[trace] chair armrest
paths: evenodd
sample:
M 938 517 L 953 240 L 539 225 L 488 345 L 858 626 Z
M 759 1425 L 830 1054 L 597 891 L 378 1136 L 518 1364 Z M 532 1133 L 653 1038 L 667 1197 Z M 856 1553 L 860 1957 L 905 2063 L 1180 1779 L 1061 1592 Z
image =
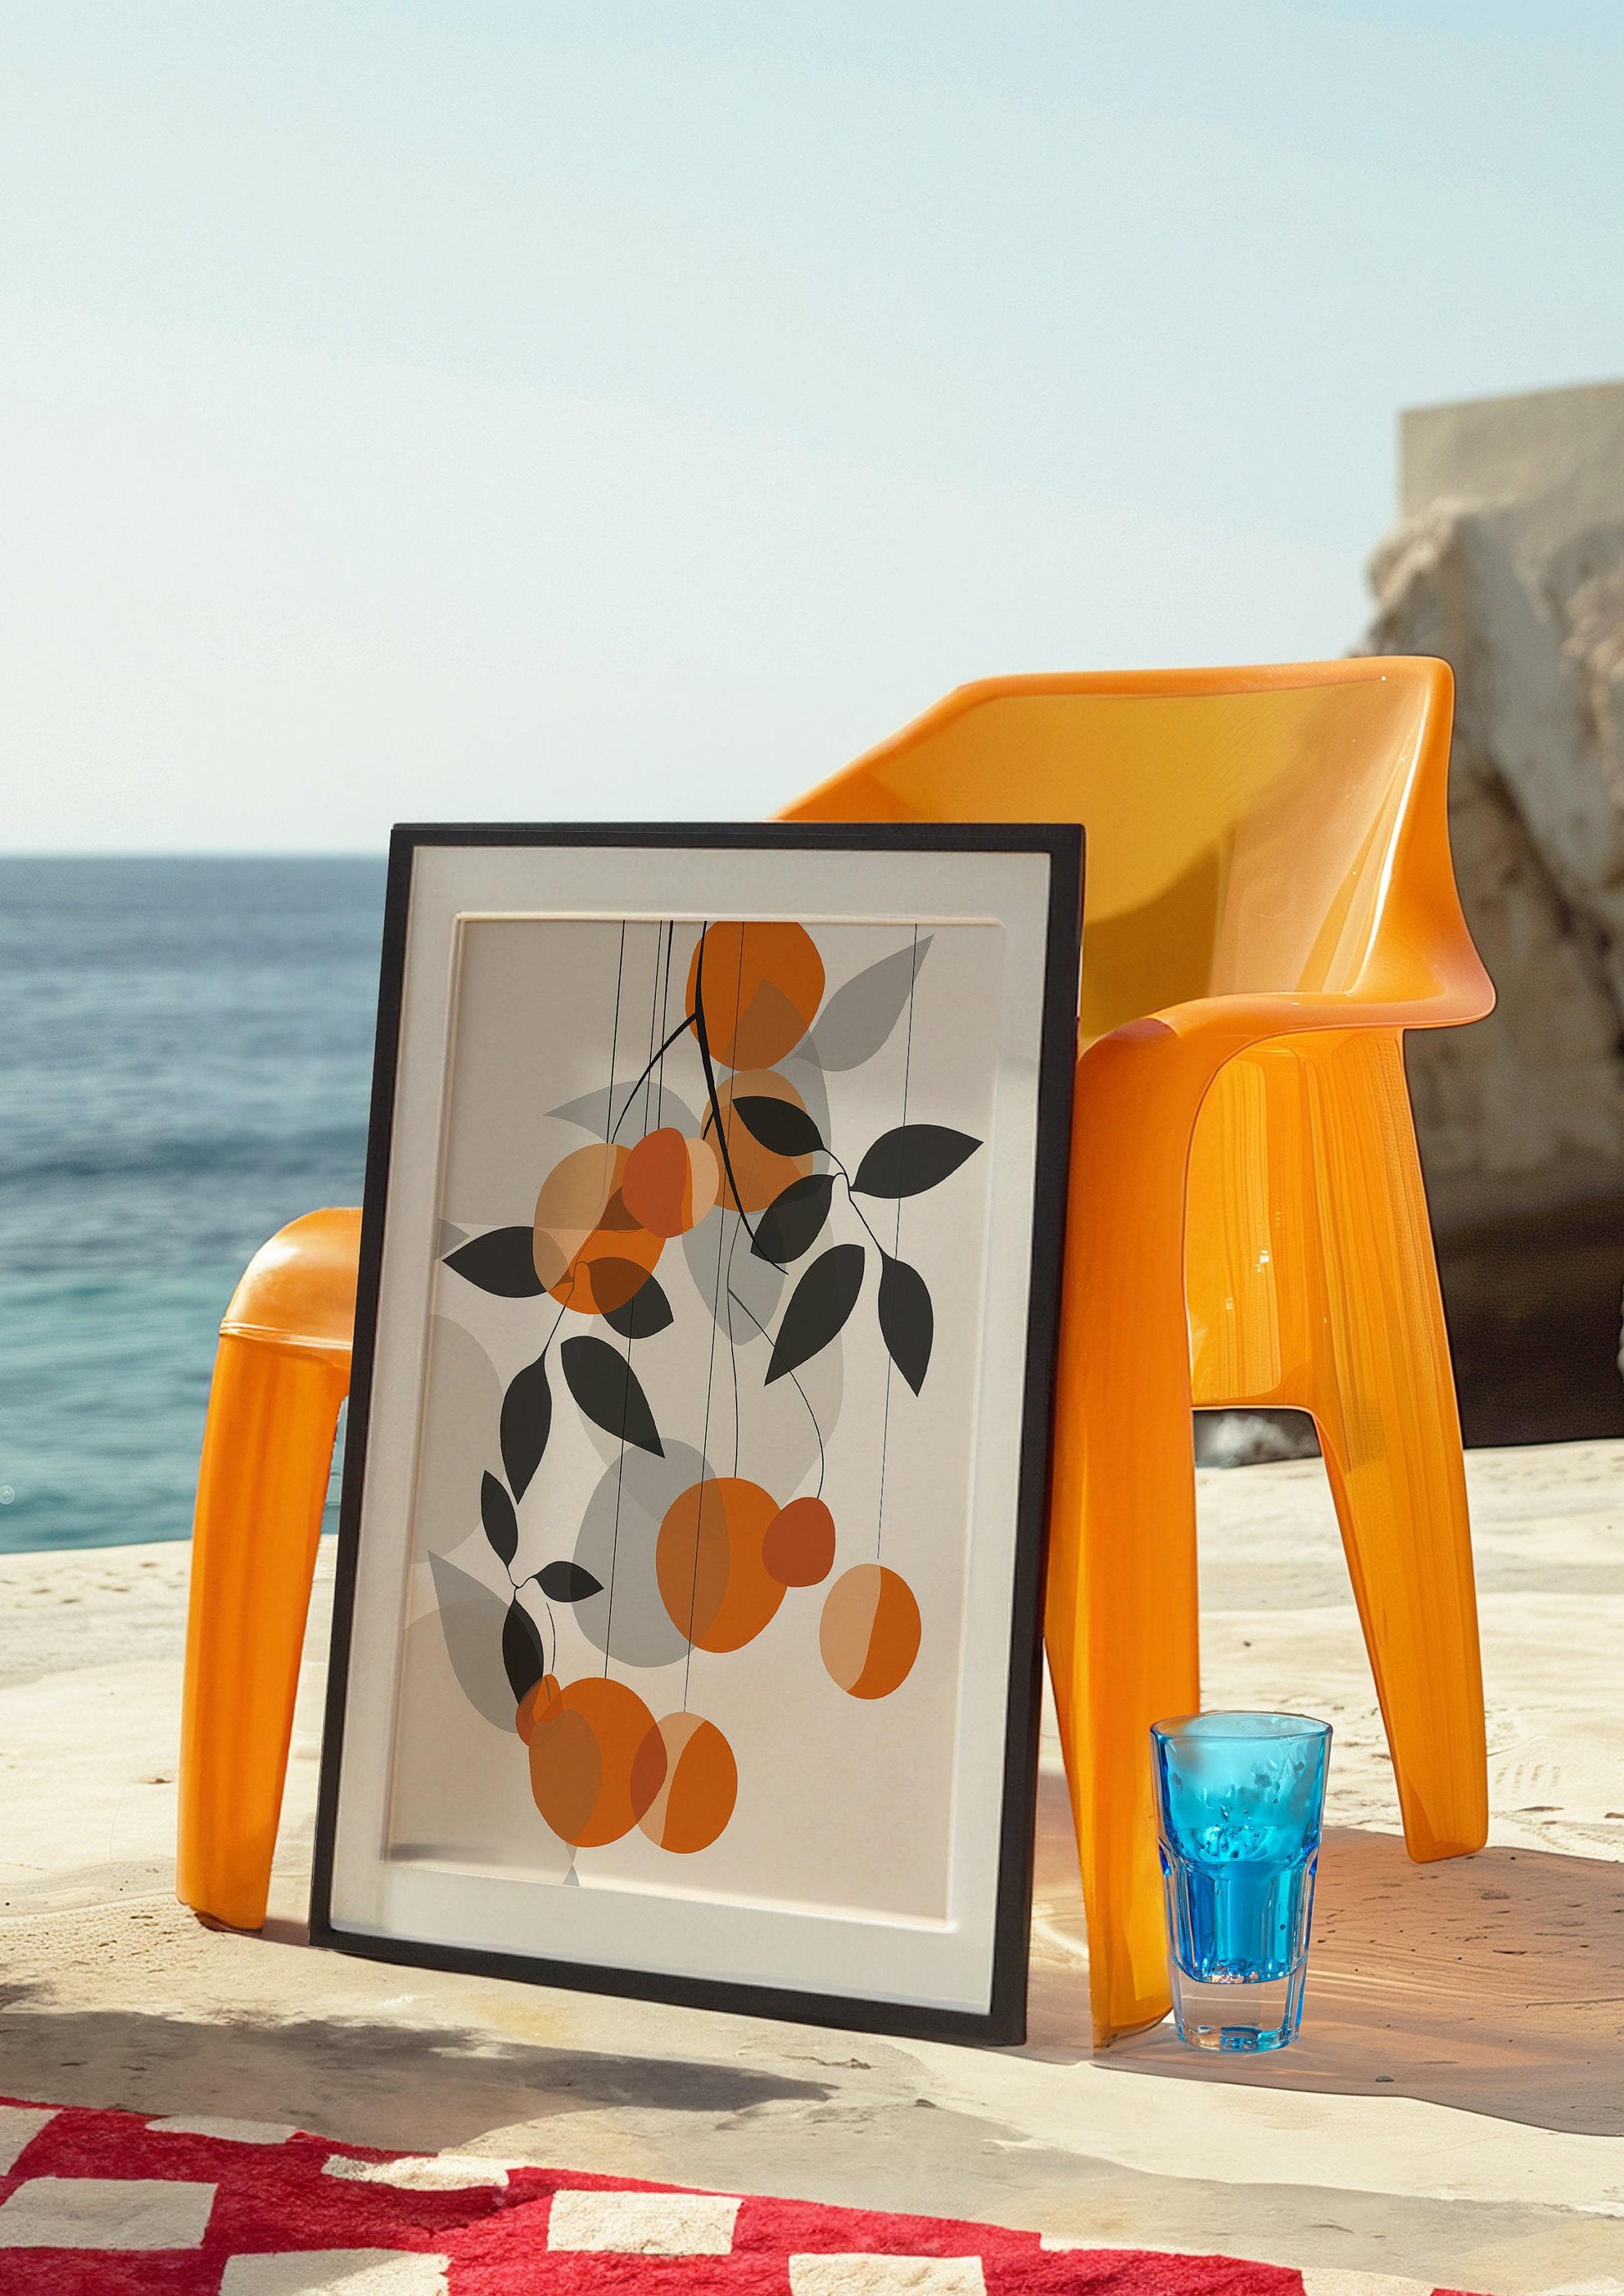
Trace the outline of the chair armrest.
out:
M 1187 1000 L 1124 1024 L 1098 1044 L 1166 1036 L 1190 1048 L 1210 1050 L 1220 1062 L 1256 1043 L 1297 1035 L 1337 1030 L 1431 1029 L 1461 1025 L 1484 1016 L 1493 1007 L 1494 995 L 1486 975 L 1480 975 L 1481 991 L 1469 979 L 1436 985 L 1432 995 L 1369 994 L 1359 991 L 1242 992 Z

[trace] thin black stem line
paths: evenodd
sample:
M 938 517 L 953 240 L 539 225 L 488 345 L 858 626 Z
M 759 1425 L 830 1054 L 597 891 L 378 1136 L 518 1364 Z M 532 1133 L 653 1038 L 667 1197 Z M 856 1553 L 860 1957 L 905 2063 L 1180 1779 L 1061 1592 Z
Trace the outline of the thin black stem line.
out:
M 623 1411 L 617 1469 L 615 1507 L 611 1537 L 611 1572 L 604 1636 L 604 1653 L 603 1676 L 608 1678 L 612 1642 L 612 1622 L 618 1561 L 618 1540 L 622 1501 L 627 1450 L 625 1427 L 626 1412 Z M 629 1367 L 632 1342 L 629 1334 L 627 1339 L 626 1354 L 628 1374 L 627 1411 L 629 1407 Z
M 734 1339 L 731 1315 L 728 1319 L 729 1358 L 732 1376 L 734 1427 L 734 1476 L 738 1478 L 742 1439 L 737 1349 Z M 734 1297 L 731 1283 L 734 1257 L 736 1249 L 739 1229 L 735 1224 L 729 1239 L 725 1279 L 725 1283 L 730 1301 Z
M 551 1601 L 544 1594 L 542 1597 L 547 1615 L 547 1623 L 553 1635 L 553 1659 L 550 1664 L 546 1660 L 545 1642 L 543 1645 L 544 1672 L 556 1675 L 557 1660 L 557 1628 Z M 524 1586 L 540 1581 L 541 1570 L 529 1573 L 524 1578 L 515 1579 L 510 1564 L 505 1566 L 515 1603 Z M 527 1611 L 525 1614 L 535 1624 L 533 1615 Z
M 891 1388 L 892 1362 L 888 1348 L 884 1398 L 876 1523 L 876 1561 L 882 1552 L 889 1444 L 889 1413 Z
M 625 1358 L 627 1369 L 627 1397 L 619 1438 L 608 1599 L 604 1633 L 603 1678 L 609 1677 L 612 1643 L 612 1623 L 618 1570 L 618 1538 L 622 1506 L 627 1449 L 625 1423 L 629 1406 L 632 1331 L 627 1330 Z M 660 929 L 658 925 L 652 983 L 649 1037 L 650 1056 L 640 1083 L 652 1074 L 655 1057 L 652 1047 L 658 1022 L 657 999 L 660 973 Z M 646 1132 L 648 1122 L 648 1103 L 645 1096 L 644 1124 Z M 633 1086 L 627 1105 L 636 1097 L 637 1086 Z
M 660 1023 L 660 990 L 662 944 L 666 927 L 662 921 L 657 923 L 651 996 L 649 1044 L 650 1051 L 648 1064 L 644 1073 L 644 1123 L 645 1134 L 650 1128 L 652 1088 L 652 1077 L 656 1057 L 654 1047 Z
M 817 1444 L 819 1462 L 817 1496 L 821 1497 L 824 1479 L 825 1465 L 824 1440 L 815 1410 L 796 1373 L 792 1369 L 788 1374 L 800 1397 L 807 1412 Z M 745 1301 L 729 1288 L 729 1300 L 744 1313 L 760 1335 L 770 1340 L 773 1335 L 755 1315 Z
M 569 1300 L 568 1297 L 560 1304 L 558 1313 L 535 1362 L 544 1363 L 556 1336 L 564 1316 L 569 1308 Z M 516 1586 L 529 1583 L 528 1579 L 513 1581 L 512 1564 L 507 1564 L 506 1568 L 511 1583 Z M 571 1294 L 575 1287 L 576 1277 L 571 1274 L 569 1289 Z
M 605 1144 L 609 1144 L 611 1136 L 609 1126 L 612 1106 L 615 1065 L 618 1054 L 618 1034 L 625 954 L 626 924 L 623 920 L 620 926 L 614 1014 L 611 1033 L 611 1051 L 605 1115 Z
M 876 1560 L 882 1549 L 889 1444 L 889 1415 L 894 1362 L 888 1346 L 876 1527 Z M 914 927 L 913 988 L 909 994 L 900 1125 L 903 1136 L 899 1148 L 905 1153 L 906 1120 L 911 1069 L 911 1047 L 918 966 L 917 950 L 918 926 Z M 903 1198 L 900 1187 L 896 1200 L 893 1256 L 899 1259 L 900 1213 Z M 899 1155 L 898 1183 L 903 1178 Z
M 694 1014 L 686 1014 L 659 1046 L 644 1071 L 641 1073 L 629 1088 L 626 1101 L 606 1137 L 611 1143 L 617 1136 L 640 1088 L 657 1064 L 660 1063 L 664 1054 L 694 1021 Z
M 734 1475 L 738 1478 L 741 1441 L 740 1404 L 737 1350 L 730 1313 L 726 1331 L 733 1390 L 734 1424 Z M 733 1048 L 735 1061 L 738 1054 L 738 1037 L 742 1002 L 742 964 L 744 947 L 744 936 L 742 929 L 739 934 L 735 979 L 735 995 L 733 1029 Z M 737 1242 L 738 1229 L 736 1226 L 730 1234 L 725 1281 L 730 1289 L 733 1260 Z M 742 1220 L 743 1217 L 742 1204 L 735 1188 L 735 1197 Z M 696 1007 L 701 1002 L 696 993 Z
M 725 1263 L 722 1236 L 718 1226 L 717 1243 L 717 1280 L 713 1294 L 704 1426 L 701 1442 L 701 1479 L 694 1535 L 694 1554 L 691 1586 L 687 1656 L 685 1662 L 684 1711 L 687 1711 L 693 1644 L 693 1635 L 706 1489 L 711 1479 L 709 1472 L 709 1432 L 713 1390 L 715 1357 Z M 712 1111 L 716 1114 L 720 1144 L 740 1220 L 749 1229 L 726 1152 L 704 1018 L 702 971 L 707 923 L 702 925 L 696 956 L 694 988 L 695 1030 L 705 1070 Z M 742 941 L 741 938 L 734 1029 L 736 1038 L 742 988 Z M 737 1411 L 736 1357 L 729 1319 L 728 1338 Z M 736 1227 L 728 1242 L 729 1254 L 736 1242 Z
M 847 1168 L 833 1150 L 825 1148 L 824 1152 L 831 1164 L 839 1174 L 846 1190 L 849 1205 L 859 1219 L 879 1251 L 886 1257 L 885 1248 L 856 1199 Z
M 693 1628 L 697 1603 L 697 1581 L 702 1530 L 706 1488 L 710 1480 L 709 1470 L 709 1433 L 713 1388 L 716 1346 L 724 1265 L 723 1241 L 718 1228 L 717 1256 L 717 1280 L 714 1292 L 704 1420 L 701 1455 L 701 1477 L 694 1530 L 694 1548 L 687 1635 L 688 1646 L 685 1665 L 683 1710 L 687 1711 L 693 1651 Z
M 911 1048 L 919 965 L 918 954 L 918 926 L 915 922 L 913 931 L 913 987 L 909 993 L 901 1115 L 901 1126 L 905 1131 L 906 1126 L 911 1070 Z M 897 1201 L 896 1240 L 899 1249 L 900 1209 L 903 1199 L 899 1193 Z
M 703 1007 L 703 970 L 705 944 L 709 924 L 701 926 L 696 961 L 693 1022 L 701 1059 L 711 1111 L 716 1122 L 717 1142 L 735 1207 L 754 1246 L 755 1235 L 744 1210 L 731 1158 L 726 1128 L 721 1111 Z M 741 939 L 741 972 L 743 944 Z
M 669 987 L 675 934 L 675 920 L 667 920 L 663 977 L 660 992 L 660 1029 L 663 1037 L 668 1017 Z M 667 1037 L 657 1053 L 658 1077 L 655 1087 L 655 1107 L 659 1121 L 664 1123 L 663 1094 L 664 1054 L 673 1038 Z M 684 1027 L 689 1025 L 688 1016 L 685 1013 Z

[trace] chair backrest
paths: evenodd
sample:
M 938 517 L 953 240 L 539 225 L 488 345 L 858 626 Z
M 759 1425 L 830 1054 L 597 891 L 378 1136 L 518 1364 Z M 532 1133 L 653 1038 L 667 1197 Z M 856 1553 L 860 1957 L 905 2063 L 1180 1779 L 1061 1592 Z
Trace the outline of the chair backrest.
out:
M 1445 809 L 1451 685 L 1447 666 L 1426 659 L 1366 659 L 1275 668 L 997 679 L 962 687 L 900 734 L 784 809 L 790 819 L 1081 820 L 1088 832 L 1081 1033 L 1086 1042 L 1131 1019 L 1189 998 L 1240 991 L 1284 992 L 1374 988 L 1435 994 L 1439 973 L 1476 974 L 1449 864 Z

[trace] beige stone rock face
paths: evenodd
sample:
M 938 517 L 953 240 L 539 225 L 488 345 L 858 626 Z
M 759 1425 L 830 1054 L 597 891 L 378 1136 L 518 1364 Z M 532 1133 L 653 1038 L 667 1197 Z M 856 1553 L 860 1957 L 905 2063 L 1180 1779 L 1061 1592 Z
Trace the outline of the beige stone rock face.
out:
M 1447 1232 L 1562 1209 L 1624 1189 L 1624 384 L 1417 412 L 1404 418 L 1405 516 L 1376 552 L 1370 571 L 1378 610 L 1364 651 L 1437 653 L 1451 662 L 1458 683 L 1450 815 L 1456 869 L 1471 927 L 1500 994 L 1497 1013 L 1475 1028 L 1411 1039 L 1410 1070 L 1436 1222 Z

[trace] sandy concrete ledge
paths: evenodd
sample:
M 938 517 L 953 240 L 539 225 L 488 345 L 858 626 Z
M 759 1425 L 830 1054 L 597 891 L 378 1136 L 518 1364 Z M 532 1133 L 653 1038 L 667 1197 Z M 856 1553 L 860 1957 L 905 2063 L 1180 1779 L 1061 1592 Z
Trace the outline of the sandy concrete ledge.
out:
M 1287 2055 L 1240 2065 L 1183 2051 L 1164 2027 L 1091 2059 L 1082 1981 L 1087 1953 L 1055 1747 L 1045 1747 L 1031 2039 L 1020 2052 L 898 2042 L 382 1966 L 308 1950 L 303 1928 L 332 1556 L 322 1558 L 270 1923 L 257 1939 L 204 1931 L 170 1896 L 185 1549 L 168 1546 L 0 1560 L 0 2090 L 43 2099 L 291 2120 L 347 2140 L 422 2151 L 450 2147 L 720 2187 L 986 2218 L 1102 2243 L 1206 2249 L 1511 2296 L 1573 2285 L 1624 2292 L 1624 1444 L 1475 1454 L 1470 1463 L 1480 1565 L 1496 1816 L 1491 1847 L 1477 1859 L 1416 1868 L 1405 1857 L 1368 1676 L 1318 1462 L 1234 1471 L 1202 1478 L 1207 1702 L 1305 1707 L 1336 1724 L 1331 1810 L 1305 2036 Z

